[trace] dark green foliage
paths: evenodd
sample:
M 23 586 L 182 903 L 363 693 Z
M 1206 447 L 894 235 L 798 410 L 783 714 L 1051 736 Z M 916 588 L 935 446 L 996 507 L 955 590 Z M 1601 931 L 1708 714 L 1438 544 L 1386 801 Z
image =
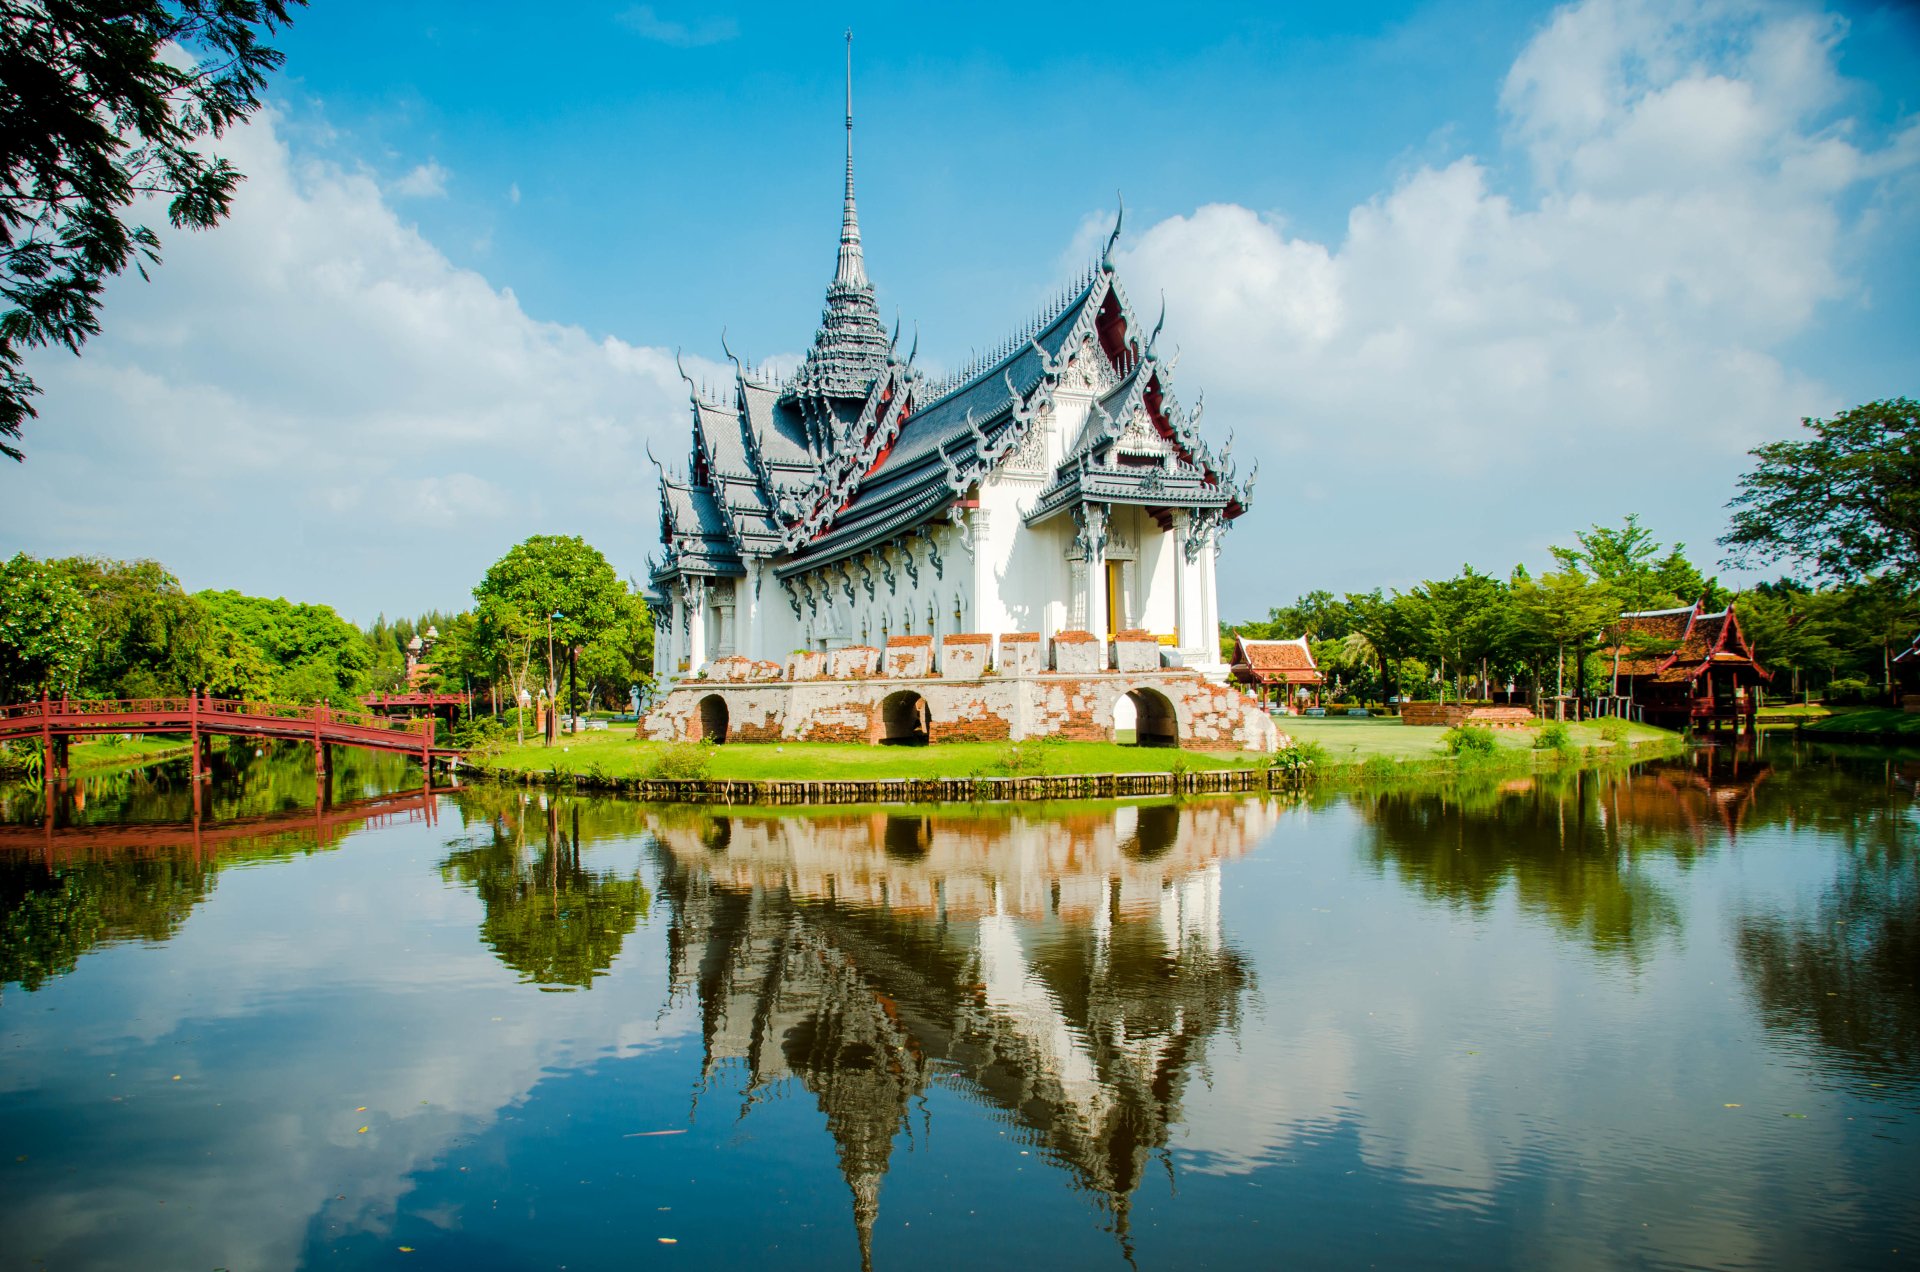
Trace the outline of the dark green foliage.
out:
M 260 652 L 271 665 L 271 696 L 278 701 L 306 703 L 327 699 L 341 706 L 351 705 L 363 688 L 372 660 L 361 632 L 343 619 L 329 606 L 290 602 L 282 598 L 249 597 L 233 591 L 208 591 L 195 595 L 216 620 L 235 631 Z
M 1920 583 L 1920 404 L 1906 397 L 1864 404 L 1828 420 L 1802 419 L 1812 438 L 1769 443 L 1750 452 L 1760 463 L 1741 479 L 1730 530 L 1721 540 L 1730 565 L 1748 566 L 1788 559 L 1804 564 L 1818 576 L 1840 583 L 1885 571 L 1898 577 L 1908 589 Z
M 710 773 L 712 747 L 707 743 L 675 742 L 662 746 L 650 771 L 650 777 L 666 780 L 704 780 Z
M 1579 748 L 1572 738 L 1569 725 L 1557 721 L 1548 723 L 1539 729 L 1534 741 L 1534 748 L 1540 750 L 1551 750 L 1563 758 L 1577 754 Z
M 289 22 L 288 8 L 304 0 L 0 0 L 0 298 L 0 455 L 23 457 L 6 439 L 18 439 L 39 389 L 22 369 L 24 350 L 58 343 L 75 353 L 99 328 L 98 312 L 106 279 L 159 260 L 159 238 L 151 229 L 121 219 L 137 198 L 166 199 L 168 220 L 177 228 L 208 228 L 226 216 L 241 173 L 196 147 L 257 111 L 266 75 L 281 63 L 281 55 L 258 40 Z
M 57 695 L 75 690 L 92 635 L 92 620 L 80 591 L 54 566 L 20 554 L 0 565 L 0 700 L 11 702 L 37 696 L 43 691 Z
M 1461 725 L 1448 729 L 1442 738 L 1449 754 L 1465 759 L 1490 757 L 1498 750 L 1498 741 L 1491 730 L 1479 727 Z

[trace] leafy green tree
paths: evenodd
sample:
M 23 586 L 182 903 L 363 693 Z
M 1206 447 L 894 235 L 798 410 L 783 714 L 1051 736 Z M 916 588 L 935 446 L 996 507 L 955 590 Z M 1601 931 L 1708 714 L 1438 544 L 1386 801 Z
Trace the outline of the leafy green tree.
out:
M 1367 593 L 1347 593 L 1344 600 L 1350 635 L 1357 634 L 1368 643 L 1378 666 L 1383 698 L 1401 694 L 1401 676 L 1406 673 L 1405 661 L 1415 656 L 1419 648 L 1421 625 L 1418 605 L 1401 596 L 1386 597 L 1379 588 Z M 1423 666 L 1419 674 L 1426 674 Z
M 1787 559 L 1803 563 L 1817 576 L 1839 582 L 1889 571 L 1910 587 L 1920 582 L 1920 404 L 1905 397 L 1859 405 L 1828 420 L 1802 419 L 1812 438 L 1769 443 L 1750 452 L 1760 462 L 1740 480 L 1731 528 L 1720 540 L 1729 565 L 1747 566 Z
M 1596 525 L 1576 535 L 1577 548 L 1554 547 L 1550 550 L 1563 570 L 1583 570 L 1612 589 L 1625 611 L 1641 611 L 1688 605 L 1712 591 L 1712 581 L 1704 579 L 1684 555 L 1684 544 L 1676 544 L 1662 556 L 1663 547 L 1640 522 L 1637 514 L 1630 514 L 1619 529 Z
M 622 603 L 619 621 L 586 646 L 579 661 L 578 674 L 588 686 L 588 700 L 621 707 L 626 705 L 629 686 L 651 684 L 652 676 L 654 632 L 651 613 L 642 588 L 630 582 Z
M 241 173 L 197 147 L 258 110 L 266 76 L 283 58 L 259 39 L 287 23 L 289 7 L 305 0 L 0 0 L 0 263 L 0 436 L 0 453 L 19 461 L 23 453 L 5 439 L 19 439 L 39 389 L 22 369 L 24 350 L 59 343 L 75 353 L 99 328 L 98 312 L 106 279 L 159 260 L 159 237 L 149 228 L 122 219 L 137 199 L 166 199 L 168 220 L 177 228 L 208 228 L 226 217 Z
M 1505 635 L 1504 626 L 1509 620 L 1506 590 L 1499 580 L 1477 572 L 1468 564 L 1456 579 L 1425 582 L 1414 592 L 1427 649 L 1440 660 L 1443 680 L 1448 664 L 1453 667 L 1456 699 L 1463 697 L 1465 667 L 1491 655 Z
M 336 705 L 349 706 L 364 688 L 372 663 L 363 635 L 329 606 L 291 602 L 281 598 L 250 597 L 233 591 L 206 591 L 195 595 L 213 617 L 258 649 L 271 668 L 271 695 L 278 700 L 294 702 L 333 701 Z
M 483 638 L 509 668 L 515 669 L 516 688 L 524 691 L 530 662 L 538 656 L 544 670 L 549 701 L 557 700 L 556 674 L 568 647 L 587 646 L 602 638 L 621 621 L 628 591 L 602 554 L 579 537 L 536 535 L 517 545 L 491 566 L 473 593 L 478 605 Z
M 84 597 L 56 566 L 19 554 L 0 566 L 0 699 L 15 701 L 45 693 L 65 694 L 77 688 L 80 672 L 91 640 L 92 622 Z
M 1556 719 L 1564 718 L 1565 678 L 1565 649 L 1570 644 L 1575 645 L 1577 654 L 1596 639 L 1599 633 L 1619 616 L 1620 604 L 1613 590 L 1575 569 L 1571 568 L 1541 575 L 1538 579 L 1522 578 L 1514 587 L 1513 596 L 1523 630 L 1555 650 L 1555 671 Z

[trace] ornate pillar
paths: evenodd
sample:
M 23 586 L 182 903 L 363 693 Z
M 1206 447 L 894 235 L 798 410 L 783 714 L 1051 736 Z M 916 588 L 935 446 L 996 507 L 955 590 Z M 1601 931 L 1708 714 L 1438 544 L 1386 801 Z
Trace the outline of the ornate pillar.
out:
M 1084 598 L 1084 628 L 1101 643 L 1103 665 L 1105 644 L 1108 638 L 1105 555 L 1107 540 L 1108 510 L 1105 505 L 1088 503 L 1075 506 L 1072 513 L 1077 529 L 1072 555 L 1082 563 L 1084 583 L 1076 589 L 1076 595 Z
M 685 580 L 683 585 L 687 632 L 687 674 L 698 674 L 708 658 L 706 626 L 706 584 L 703 578 L 693 577 Z
M 668 678 L 676 678 L 681 674 L 681 665 L 687 656 L 686 641 L 688 626 L 685 598 L 686 580 L 684 576 L 669 586 L 671 612 L 670 639 L 668 643 L 668 663 L 666 670 Z
M 1172 515 L 1172 538 L 1175 551 L 1173 564 L 1174 594 L 1175 648 L 1183 651 L 1187 648 L 1192 624 L 1187 611 L 1187 604 L 1191 589 L 1188 579 L 1188 563 L 1184 549 L 1189 529 L 1189 515 L 1183 511 L 1175 511 Z

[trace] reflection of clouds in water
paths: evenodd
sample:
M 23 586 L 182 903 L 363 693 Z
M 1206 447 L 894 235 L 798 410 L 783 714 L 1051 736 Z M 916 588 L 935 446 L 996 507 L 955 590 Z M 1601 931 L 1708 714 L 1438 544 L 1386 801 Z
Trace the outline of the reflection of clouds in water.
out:
M 221 873 L 216 901 L 198 908 L 167 945 L 96 951 L 53 994 L 7 996 L 4 1018 L 9 1055 L 0 1083 L 50 1109 L 50 1121 L 100 1145 L 103 1155 L 77 1174 L 49 1180 L 21 1166 L 0 1206 L 10 1246 L 60 1266 L 148 1268 L 161 1249 L 169 1266 L 294 1267 L 316 1210 L 324 1234 L 385 1230 L 414 1173 L 487 1126 L 552 1072 L 633 1054 L 683 1035 L 693 1022 L 678 1013 L 655 1019 L 666 992 L 659 932 L 642 926 L 595 993 L 545 994 L 516 978 L 473 939 L 483 914 L 472 893 L 437 880 L 443 828 L 393 827 L 336 852 Z M 638 868 L 640 846 L 630 843 L 593 850 L 595 869 Z M 156 1188 L 152 1158 L 178 1148 Z M 19 1010 L 54 998 L 58 1011 Z M 125 1098 L 100 1110 L 102 1089 Z M 125 1144 L 123 1160 L 105 1146 Z
M 1689 824 L 1691 790 L 1659 804 L 1640 780 L 1590 784 L 1588 818 L 1564 811 L 1592 837 L 1604 806 L 1626 849 L 1598 854 L 1589 870 L 1565 871 L 1566 846 L 1538 842 L 1526 792 L 1452 822 L 1428 800 L 1431 839 L 1415 845 L 1412 864 L 1389 843 L 1391 869 L 1364 874 L 1322 865 L 1344 853 L 1363 861 L 1382 850 L 1381 821 L 1354 807 L 1286 818 L 1248 869 L 1276 872 L 1255 889 L 1227 888 L 1224 926 L 1261 972 L 1260 994 L 1231 1047 L 1213 1050 L 1208 1083 L 1189 1089 L 1173 1146 L 1187 1171 L 1239 1177 L 1287 1165 L 1314 1147 L 1351 1134 L 1360 1166 L 1413 1186 L 1408 1203 L 1438 1214 L 1461 1208 L 1497 1219 L 1527 1264 L 1575 1267 L 1634 1260 L 1715 1263 L 1818 1257 L 1824 1234 L 1844 1233 L 1885 1185 L 1849 1130 L 1844 1100 L 1745 1040 L 1753 1035 L 1728 922 L 1732 902 L 1762 879 L 1788 896 L 1820 885 L 1834 846 L 1763 833 L 1765 809 L 1749 816 L 1739 852 L 1700 853 Z M 1591 915 L 1643 886 L 1682 900 L 1668 922 L 1644 929 L 1659 955 L 1624 959 L 1618 943 L 1597 939 Z M 1746 801 L 1753 789 L 1716 782 L 1704 793 Z

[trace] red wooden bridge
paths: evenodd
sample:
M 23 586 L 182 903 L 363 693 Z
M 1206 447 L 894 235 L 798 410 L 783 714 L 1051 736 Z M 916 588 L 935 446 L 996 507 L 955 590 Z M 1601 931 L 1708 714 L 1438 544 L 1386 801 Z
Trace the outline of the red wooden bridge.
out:
M 458 756 L 460 749 L 436 745 L 434 716 L 412 719 L 336 709 L 325 703 L 309 706 L 275 704 L 215 698 L 195 693 L 177 698 L 114 700 L 41 699 L 37 702 L 0 707 L 0 741 L 40 740 L 45 748 L 45 772 L 50 779 L 66 777 L 66 745 L 71 737 L 128 734 L 185 735 L 191 739 L 196 777 L 203 768 L 203 739 L 217 735 L 309 741 L 314 746 L 317 772 L 327 771 L 327 747 L 342 745 L 415 756 L 428 772 L 434 759 Z
M 468 707 L 471 695 L 464 693 L 413 691 L 401 692 L 377 692 L 364 695 L 359 701 L 371 711 L 387 714 L 398 711 L 435 713 L 443 711 L 449 712 L 449 718 Z

